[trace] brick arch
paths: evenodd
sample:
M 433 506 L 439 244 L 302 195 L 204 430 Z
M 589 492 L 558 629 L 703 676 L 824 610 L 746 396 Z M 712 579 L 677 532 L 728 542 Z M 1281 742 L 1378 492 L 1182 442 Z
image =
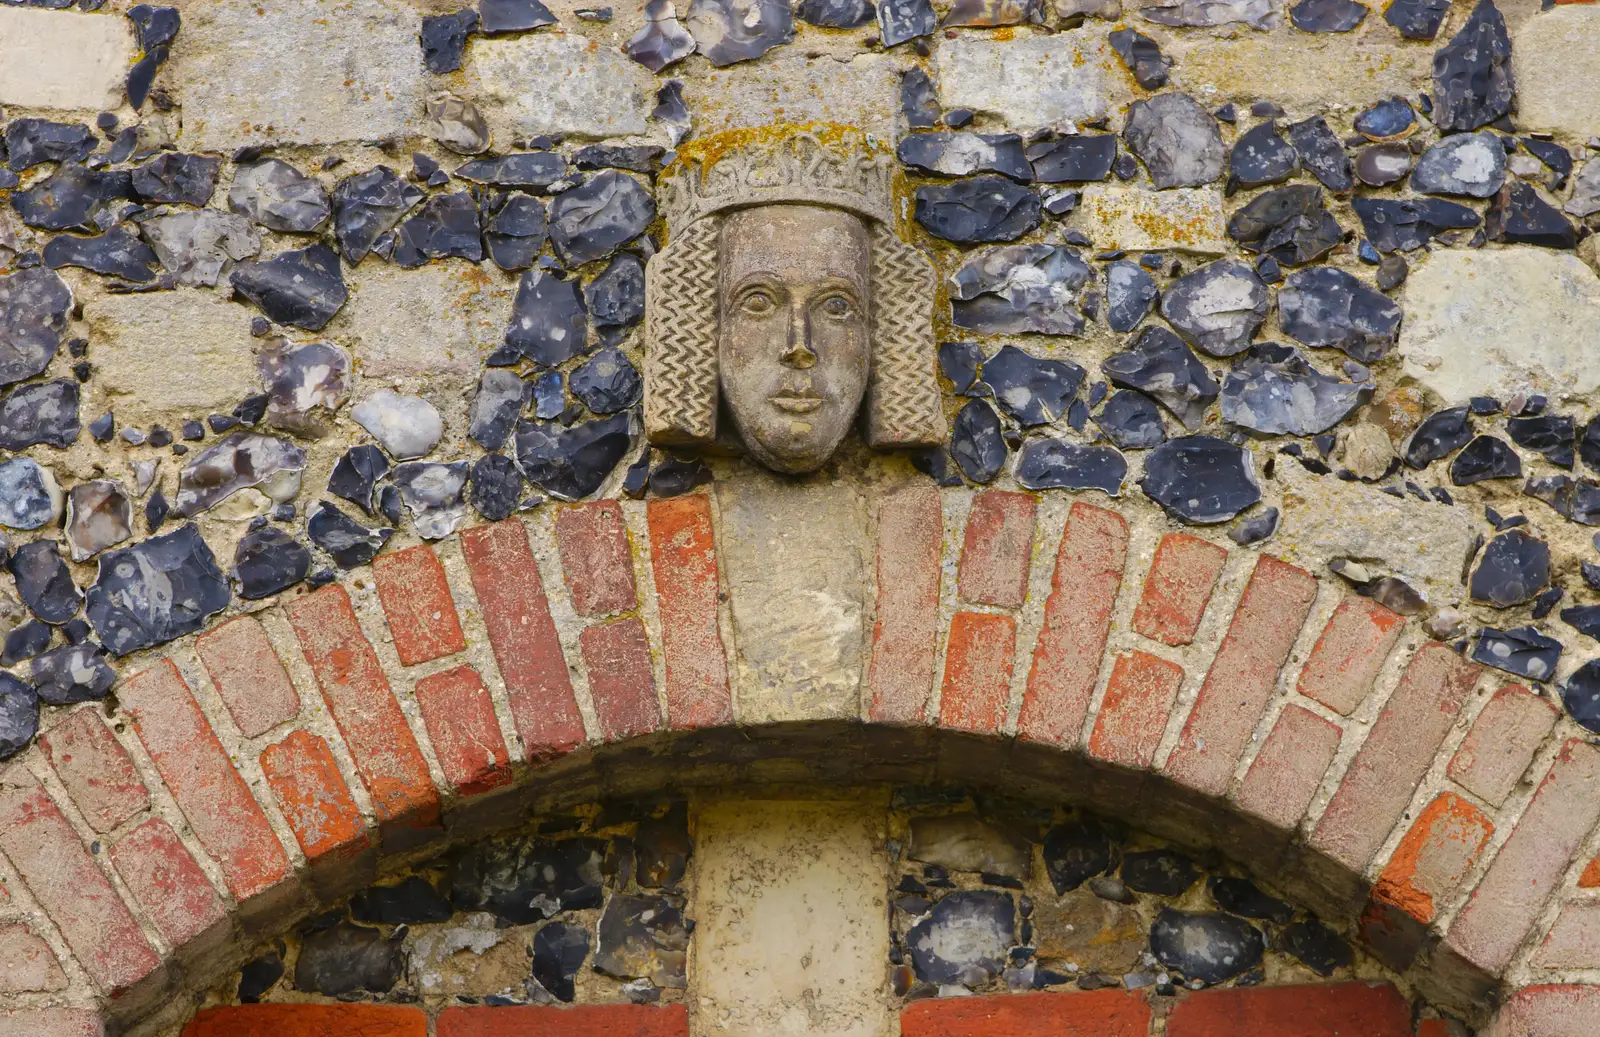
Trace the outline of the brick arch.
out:
M 269 934 L 391 869 L 559 805 L 651 790 L 761 781 L 952 782 L 1116 814 L 1182 844 L 1218 847 L 1330 919 L 1358 928 L 1366 945 L 1439 1003 L 1479 1020 L 1516 987 L 1492 1034 L 1574 1037 L 1588 1026 L 1589 989 L 1536 980 L 1584 968 L 1582 869 L 1600 813 L 1600 753 L 1542 697 L 1484 671 L 1395 614 L 1287 561 L 1169 528 L 1151 514 L 1006 491 L 942 491 L 922 486 L 887 493 L 876 505 L 876 567 L 858 714 L 742 723 L 739 631 L 730 619 L 713 496 L 559 506 L 547 517 L 474 526 L 452 541 L 397 550 L 348 580 L 221 624 L 128 668 L 113 716 L 94 705 L 56 716 L 36 747 L 0 773 L 0 846 L 9 869 L 0 915 L 61 963 L 57 989 L 18 994 L 0 1036 L 56 1037 L 170 1012 Z

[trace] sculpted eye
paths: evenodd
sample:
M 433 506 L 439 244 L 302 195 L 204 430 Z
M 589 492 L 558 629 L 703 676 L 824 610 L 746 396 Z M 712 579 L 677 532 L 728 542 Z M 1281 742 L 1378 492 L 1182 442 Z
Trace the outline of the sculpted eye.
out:
M 829 296 L 822 301 L 821 306 L 823 312 L 829 316 L 840 318 L 850 316 L 854 311 L 854 306 L 848 298 L 842 295 L 836 294 Z
M 745 294 L 741 301 L 741 309 L 747 314 L 753 316 L 763 316 L 772 312 L 776 307 L 776 301 L 770 292 L 763 290 L 755 290 Z

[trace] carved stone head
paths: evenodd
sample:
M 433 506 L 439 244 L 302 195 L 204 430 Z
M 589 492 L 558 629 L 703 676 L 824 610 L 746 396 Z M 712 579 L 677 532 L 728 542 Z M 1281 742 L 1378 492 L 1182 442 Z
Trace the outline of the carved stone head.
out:
M 686 146 L 662 180 L 661 195 L 671 240 L 647 265 L 645 423 L 651 441 L 662 445 L 707 444 L 715 438 L 720 398 L 752 456 L 778 472 L 814 471 L 830 458 L 865 403 L 863 436 L 874 448 L 924 446 L 944 442 L 946 428 L 935 376 L 931 318 L 935 275 L 925 258 L 893 232 L 892 155 L 872 145 L 862 133 L 842 127 L 813 125 L 727 133 Z

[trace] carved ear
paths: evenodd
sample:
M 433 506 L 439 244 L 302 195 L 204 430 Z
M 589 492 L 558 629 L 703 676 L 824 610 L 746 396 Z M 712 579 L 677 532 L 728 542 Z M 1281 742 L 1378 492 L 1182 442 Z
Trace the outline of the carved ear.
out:
M 718 403 L 717 330 L 718 225 L 715 219 L 702 219 L 688 226 L 646 264 L 644 421 L 649 441 L 662 445 L 706 444 L 715 440 Z
M 871 296 L 873 359 L 865 432 L 867 443 L 874 448 L 930 446 L 945 442 L 947 427 L 936 376 L 936 352 L 931 315 L 937 280 L 932 265 L 918 249 L 900 240 L 888 227 L 873 221 Z

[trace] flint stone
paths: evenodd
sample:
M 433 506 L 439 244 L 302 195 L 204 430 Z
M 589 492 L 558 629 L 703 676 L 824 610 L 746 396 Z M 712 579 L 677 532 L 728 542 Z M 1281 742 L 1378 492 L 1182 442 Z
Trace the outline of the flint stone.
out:
M 349 355 L 341 348 L 328 342 L 320 341 L 292 345 L 286 340 L 278 340 L 257 355 L 257 368 L 268 397 L 265 417 L 272 427 L 313 438 L 319 437 L 328 431 L 327 422 L 346 399 L 351 364 Z
M 986 175 L 946 184 L 920 186 L 916 189 L 915 218 L 929 233 L 946 240 L 963 244 L 1012 241 L 1036 228 L 1041 220 L 1040 200 L 1036 193 L 1003 177 Z
M 0 384 L 8 384 L 32 377 L 43 372 L 57 351 L 65 333 L 74 302 L 73 293 L 60 276 L 46 269 L 35 267 L 0 277 Z
M 545 188 L 569 175 L 568 163 L 564 156 L 557 153 L 536 151 L 518 153 L 467 162 L 456 168 L 453 175 L 464 180 L 507 187 Z
M 531 387 L 513 371 L 502 369 L 486 369 L 481 377 L 469 417 L 469 436 L 487 451 L 497 451 L 503 446 L 529 397 Z
M 1431 147 L 1419 158 L 1411 179 L 1411 187 L 1422 193 L 1488 198 L 1498 192 L 1506 174 L 1506 152 L 1498 136 L 1487 132 L 1459 134 L 1445 138 Z
M 1181 973 L 1188 978 L 1208 984 L 1221 983 L 1260 965 L 1264 950 L 1264 940 L 1260 931 L 1242 919 L 1219 913 L 1193 913 L 1164 908 L 1151 926 L 1150 942 L 1152 952 L 1162 964 Z
M 393 470 L 391 477 L 407 510 L 411 513 L 414 529 L 420 537 L 430 540 L 440 539 L 453 533 L 465 518 L 464 493 L 469 472 L 469 462 L 438 463 L 411 461 L 399 464 Z
M 1506 478 L 1520 478 L 1522 474 L 1521 458 L 1504 441 L 1494 436 L 1480 435 L 1467 444 L 1452 462 L 1450 470 L 1451 480 L 1454 485 L 1464 486 L 1487 480 Z
M 1467 407 L 1456 407 L 1435 412 L 1420 423 L 1404 444 L 1402 454 L 1407 464 L 1416 469 L 1424 468 L 1429 464 L 1448 455 L 1466 444 L 1474 434 Z
M 1412 168 L 1413 153 L 1405 142 L 1394 142 L 1370 145 L 1361 151 L 1355 162 L 1355 172 L 1361 182 L 1370 186 L 1384 186 L 1396 183 L 1405 178 Z
M 74 163 L 63 163 L 48 177 L 25 189 L 11 191 L 10 204 L 27 226 L 56 231 L 88 227 L 99 209 L 106 203 L 121 199 L 130 199 L 133 195 L 131 176 L 128 172 L 94 172 Z
M 180 473 L 176 510 L 182 517 L 190 517 L 215 506 L 237 491 L 248 488 L 258 488 L 270 498 L 281 503 L 293 499 L 298 490 L 306 459 L 305 451 L 285 440 L 240 430 L 198 454 Z
M 1395 199 L 1360 197 L 1352 200 L 1352 205 L 1374 247 L 1380 252 L 1411 251 L 1421 248 L 1433 238 L 1447 230 L 1465 229 L 1478 226 L 1482 220 L 1475 211 L 1457 203 L 1434 199 Z
M 643 234 L 655 217 L 656 207 L 652 196 L 634 179 L 614 170 L 604 170 L 579 187 L 559 195 L 550 205 L 549 228 L 551 239 L 565 262 L 574 265 L 605 258 L 621 246 Z
M 298 990 L 334 997 L 365 991 L 382 994 L 392 989 L 403 974 L 405 960 L 404 942 L 406 933 L 403 928 L 386 937 L 380 929 L 340 921 L 332 927 L 318 931 L 304 938 L 295 969 L 294 984 Z
M 13 553 L 6 563 L 16 582 L 17 595 L 35 617 L 51 625 L 62 625 L 76 614 L 84 598 L 73 582 L 71 574 L 60 554 L 58 544 L 55 540 L 41 539 L 24 544 Z
M 1213 356 L 1228 357 L 1243 351 L 1265 318 L 1268 307 L 1268 295 L 1265 285 L 1248 264 L 1236 259 L 1223 259 L 1199 268 L 1173 282 L 1160 300 L 1162 314 L 1188 343 Z
M 1154 192 L 1139 187 L 1109 184 L 1086 186 L 1070 223 L 1100 248 L 1128 251 L 1176 250 L 1202 254 L 1221 254 L 1230 248 L 1224 230 L 1221 192 L 1215 187 L 1177 188 Z
M 423 51 L 424 62 L 429 72 L 440 75 L 458 70 L 461 66 L 464 51 L 468 37 L 478 24 L 478 14 L 469 9 L 436 16 L 426 16 L 422 19 L 420 35 Z
M 307 534 L 313 543 L 327 553 L 340 568 L 351 569 L 369 564 L 395 531 L 391 527 L 369 528 L 355 521 L 327 501 L 321 501 L 317 510 L 308 521 Z
M 1111 843 L 1104 830 L 1092 821 L 1071 821 L 1056 826 L 1046 833 L 1042 841 L 1042 856 L 1051 884 L 1057 895 L 1069 892 L 1091 878 L 1107 871 L 1111 863 Z
M 1146 90 L 1156 90 L 1168 83 L 1171 61 L 1163 56 L 1156 41 L 1147 36 L 1132 29 L 1122 28 L 1108 34 L 1108 41 L 1134 76 L 1140 87 Z
M 1479 663 L 1539 682 L 1547 681 L 1555 674 L 1563 648 L 1561 642 L 1546 636 L 1530 625 L 1506 630 L 1489 627 L 1482 629 L 1473 647 L 1471 658 Z
M 175 283 L 194 286 L 213 286 L 218 283 L 224 270 L 229 264 L 258 254 L 261 246 L 260 234 L 245 217 L 212 209 L 202 209 L 195 211 L 178 211 L 144 221 L 140 227 L 162 266 L 173 275 Z
M 1497 242 L 1530 244 L 1555 249 L 1572 249 L 1578 244 L 1577 229 L 1556 206 L 1544 198 L 1536 187 L 1523 181 L 1511 181 L 1504 184 L 1489 206 L 1485 221 L 1485 228 L 1490 239 Z
M 1567 713 L 1581 726 L 1591 732 L 1600 733 L 1600 660 L 1591 660 L 1573 672 L 1562 686 L 1562 700 Z M 4 747 L 0 746 L 0 755 Z
M 537 34 L 515 38 L 475 38 L 470 42 L 467 69 L 467 94 L 478 101 L 499 140 L 546 134 L 605 138 L 645 134 L 657 84 L 650 72 L 615 48 L 601 47 L 577 34 Z M 529 83 L 545 84 L 545 89 L 529 90 Z
M 307 176 L 288 163 L 277 159 L 267 159 L 236 169 L 228 196 L 230 209 L 272 230 L 287 232 L 310 232 L 328 219 L 331 210 L 328 194 L 319 182 Z
M 155 280 L 160 263 L 156 253 L 135 234 L 120 225 L 103 234 L 92 236 L 60 235 L 47 242 L 42 254 L 45 265 L 52 269 L 70 266 L 83 268 L 101 274 L 140 284 Z
M 58 706 L 104 699 L 118 676 L 106 660 L 106 652 L 94 643 L 62 646 L 45 652 L 31 660 L 30 677 L 40 699 L 47 704 Z
M 1015 904 L 1009 895 L 991 891 L 955 891 L 941 899 L 926 916 L 907 932 L 906 941 L 918 979 L 939 984 L 959 984 L 970 988 L 984 985 L 998 974 L 1004 966 L 1015 939 Z
M 8 168 L 18 173 L 39 164 L 65 162 L 82 163 L 94 151 L 96 140 L 93 131 L 83 123 L 60 122 L 34 117 L 13 119 L 4 127 L 4 145 Z
M 521 473 L 511 459 L 499 454 L 487 454 L 474 463 L 471 470 L 468 498 L 472 506 L 488 521 L 501 521 L 515 512 L 520 507 L 523 484 Z
M 882 43 L 886 47 L 898 46 L 914 38 L 931 35 L 938 26 L 937 14 L 928 0 L 881 0 L 877 5 L 877 15 Z
M 1019 880 L 1028 878 L 1031 861 L 1031 847 L 1025 839 L 986 822 L 973 813 L 912 818 L 910 828 L 911 838 L 907 854 L 910 859 L 937 865 L 955 871 L 997 874 Z
M 859 27 L 873 21 L 876 16 L 876 5 L 866 0 L 800 0 L 795 9 L 796 16 L 807 23 L 821 27 L 846 29 Z
M 1167 93 L 1133 103 L 1126 119 L 1124 136 L 1130 148 L 1146 166 L 1156 189 L 1201 186 L 1221 178 L 1225 161 L 1225 150 L 1215 118 L 1186 93 Z
M 1350 967 L 1354 960 L 1354 955 L 1349 945 L 1333 930 L 1315 918 L 1309 918 L 1296 921 L 1282 929 L 1274 943 L 1274 947 L 1289 954 L 1323 977 L 1331 976 L 1337 969 Z
M 238 293 L 256 304 L 268 318 L 278 323 L 315 331 L 325 326 L 346 302 L 348 295 L 336 253 L 326 245 L 314 244 L 304 249 L 285 252 L 271 259 L 240 264 L 230 275 L 230 282 Z
M 432 196 L 417 213 L 400 224 L 392 257 L 395 264 L 403 268 L 414 268 L 436 258 L 459 257 L 475 262 L 484 258 L 477 202 L 469 191 Z
M 1509 114 L 1515 88 L 1511 62 L 1512 48 L 1504 19 L 1492 0 L 1479 0 L 1468 19 L 1449 42 L 1435 53 L 1433 61 L 1433 122 L 1444 132 L 1474 130 Z
M 1206 27 L 1242 22 L 1260 31 L 1277 27 L 1282 22 L 1273 0 L 1163 0 L 1140 11 L 1141 17 L 1154 23 L 1171 26 Z
M 575 998 L 576 989 L 573 980 L 589 954 L 589 933 L 582 926 L 564 922 L 552 922 L 539 929 L 534 938 L 532 950 L 532 975 L 541 987 L 559 1001 L 570 1002 Z
M 374 490 L 378 480 L 388 473 L 390 466 L 382 451 L 376 446 L 364 444 L 349 448 L 335 465 L 328 482 L 328 491 L 357 505 L 370 514 L 374 508 Z M 485 374 L 509 374 L 514 378 L 514 373 L 496 371 Z
M 247 533 L 236 547 L 233 574 L 241 599 L 254 600 L 272 596 L 303 580 L 310 570 L 311 552 L 283 530 L 270 525 Z
M 138 197 L 146 202 L 203 206 L 209 201 L 215 188 L 215 182 L 222 160 L 216 155 L 200 155 L 166 152 L 131 170 L 132 186 Z
M 97 581 L 86 592 L 86 615 L 109 653 L 120 656 L 169 641 L 202 628 L 208 618 L 225 608 L 231 600 L 228 584 L 196 527 L 191 522 L 170 534 L 153 537 L 128 548 L 113 551 L 100 557 Z
M 900 98 L 902 113 L 909 129 L 929 129 L 938 124 L 942 115 L 936 89 L 927 73 L 919 66 L 912 66 L 903 73 L 900 83 Z M 805 18 L 803 11 L 806 1 L 802 0 L 801 18 Z
M 508 271 L 529 269 L 537 263 L 547 236 L 547 220 L 543 202 L 536 198 L 522 193 L 510 193 L 487 209 L 488 218 L 484 225 L 484 243 L 489 256 L 500 268 Z
M 1117 137 L 1113 134 L 1069 134 L 1030 144 L 1026 148 L 1025 155 L 1031 165 L 1033 178 L 1042 183 L 1083 182 L 1105 180 L 1110 174 L 1117 155 Z
M 420 457 L 432 450 L 442 436 L 443 424 L 437 410 L 422 397 L 399 394 L 385 387 L 354 407 L 350 416 L 379 442 L 390 455 L 401 460 Z
M 75 442 L 79 434 L 79 388 L 76 382 L 65 380 L 20 385 L 9 390 L 0 399 L 0 448 L 15 451 L 39 444 L 65 448 Z
M 1493 538 L 1485 548 L 1471 579 L 1470 592 L 1473 599 L 1502 609 L 1530 601 L 1550 584 L 1550 550 L 1548 544 L 1530 536 L 1523 528 L 1514 528 Z
M 1191 430 L 1199 427 L 1205 410 L 1219 395 L 1220 389 L 1205 366 L 1179 338 L 1164 327 L 1152 326 L 1146 328 L 1127 350 L 1113 355 L 1102 362 L 1102 369 L 1113 385 L 1146 393 L 1165 405 Z
M 1353 383 L 1340 381 L 1317 371 L 1297 348 L 1264 341 L 1251 346 L 1247 355 L 1224 377 L 1221 392 L 1221 411 L 1223 419 L 1262 434 L 1315 435 L 1335 426 L 1368 398 L 1375 387 L 1374 382 Z
M 1340 33 L 1352 31 L 1361 24 L 1368 12 L 1367 6 L 1354 0 L 1301 0 L 1290 8 L 1290 19 L 1296 28 L 1313 33 Z
M 72 487 L 67 502 L 66 539 L 74 561 L 83 562 L 101 551 L 132 537 L 132 501 L 116 480 L 91 480 Z
M 962 108 L 997 116 L 1019 130 L 1054 125 L 1062 129 L 1106 116 L 1132 96 L 1131 78 L 1107 41 L 1080 33 L 1061 33 L 1049 36 L 1030 36 L 1001 41 L 968 34 L 941 43 L 934 56 L 935 78 L 940 85 L 940 99 L 945 109 Z
M 382 236 L 395 227 L 409 210 L 425 197 L 425 191 L 403 180 L 389 167 L 380 165 L 371 170 L 340 180 L 335 186 L 331 199 L 335 231 L 340 251 L 351 265 L 359 264 Z
M 36 690 L 11 673 L 0 673 L 0 760 L 10 759 L 28 748 L 37 732 L 39 717 L 39 700 Z
M 1582 217 L 1588 216 L 1600 211 L 1600 157 L 1591 157 L 1583 166 L 1574 183 L 1571 195 L 1564 207 L 1565 211 L 1575 216 Z
M 1061 417 L 1084 380 L 1085 370 L 1070 361 L 1037 358 L 1014 346 L 1007 345 L 983 363 L 983 380 L 999 407 L 1014 420 L 1028 427 L 1051 423 Z
M 632 427 L 629 413 L 622 414 L 566 426 L 550 421 L 518 421 L 516 435 L 516 457 L 525 479 L 563 500 L 578 500 L 595 492 L 627 453 L 632 442 Z
M 975 173 L 998 173 L 1023 182 L 1033 180 L 1033 171 L 1020 136 L 1013 134 L 982 134 L 959 132 L 935 132 L 908 135 L 900 141 L 896 154 L 902 163 L 920 172 L 948 176 L 964 176 Z
M 1146 449 L 1160 445 L 1166 438 L 1165 427 L 1156 404 L 1150 397 L 1134 390 L 1121 390 L 1110 397 L 1099 414 L 1094 417 L 1095 424 L 1104 432 L 1114 445 L 1122 449 Z
M 672 0 L 649 0 L 644 9 L 645 24 L 625 44 L 623 50 L 630 57 L 655 73 L 693 53 L 696 45 L 694 39 L 678 18 Z M 806 18 L 803 8 L 799 13 L 802 18 Z
M 659 987 L 679 990 L 685 987 L 689 931 L 683 915 L 683 898 L 667 895 L 640 895 L 617 893 L 609 897 L 597 927 L 598 939 L 591 966 L 596 972 L 620 979 L 646 979 Z
M 1451 6 L 1451 0 L 1394 0 L 1384 10 L 1384 19 L 1406 38 L 1414 40 L 1431 40 L 1435 38 Z
M 1054 488 L 1076 490 L 1097 489 L 1113 497 L 1119 497 L 1127 471 L 1127 462 L 1117 450 L 1106 446 L 1081 446 L 1062 439 L 1044 438 L 1027 440 L 1020 452 L 1015 473 L 1018 484 L 1027 489 Z
M 1323 204 L 1321 189 L 1314 185 L 1291 185 L 1262 193 L 1235 212 L 1228 222 L 1228 234 L 1247 251 L 1270 256 L 1285 265 L 1301 265 L 1321 257 L 1342 241 L 1344 232 Z
M 1299 156 L 1295 146 L 1278 134 L 1276 120 L 1269 119 L 1239 136 L 1229 153 L 1229 190 L 1258 187 L 1281 182 L 1293 176 L 1299 170 Z
M 1001 429 L 999 417 L 987 403 L 975 399 L 962 406 L 953 424 L 950 451 L 965 476 L 973 482 L 981 484 L 991 482 L 1004 466 L 1008 453 Z
M 1213 524 L 1229 520 L 1261 500 L 1261 491 L 1255 475 L 1253 458 L 1249 450 L 1209 436 L 1192 435 L 1169 441 L 1154 449 L 1146 458 L 1141 487 L 1147 495 L 1175 518 L 1195 524 Z
M 614 145 L 598 144 L 581 147 L 573 156 L 573 165 L 580 170 L 596 170 L 606 168 L 617 168 L 645 174 L 656 173 L 660 168 L 666 150 L 659 145 Z
M 350 905 L 351 914 L 355 921 L 392 925 L 410 925 L 451 921 L 453 911 L 450 904 L 428 880 L 420 876 L 413 876 L 395 885 L 373 886 L 351 898 Z
M 13 529 L 28 530 L 39 528 L 60 517 L 64 499 L 62 492 L 50 470 L 28 457 L 15 457 L 0 463 L 0 525 Z
M 554 367 L 579 354 L 585 346 L 587 334 L 587 314 L 577 279 L 563 281 L 545 270 L 530 270 L 522 274 L 513 305 L 510 322 L 505 333 L 505 345 L 541 367 Z
M 1350 161 L 1337 137 L 1322 116 L 1315 116 L 1302 122 L 1291 124 L 1288 131 L 1290 140 L 1304 166 L 1330 191 L 1348 191 L 1355 185 Z
M 487 34 L 496 34 L 529 30 L 555 24 L 557 19 L 540 0 L 479 0 L 478 7 L 482 31 Z
M 1507 422 L 1507 432 L 1517 445 L 1540 452 L 1547 460 L 1562 467 L 1572 468 L 1575 460 L 1574 447 L 1576 436 L 1575 419 L 1569 415 L 1540 414 L 1535 416 L 1510 418 Z
M 1387 355 L 1395 346 L 1402 317 L 1402 310 L 1386 296 L 1371 288 L 1349 273 L 1330 267 L 1313 267 L 1291 272 L 1278 292 L 1279 323 L 1285 333 L 1308 346 L 1337 348 L 1359 362 L 1369 365 Z
M 791 11 L 787 0 L 691 0 L 685 20 L 688 30 L 696 41 L 699 52 L 716 67 L 758 58 L 769 50 L 792 39 L 794 30 Z
M 568 381 L 573 395 L 595 414 L 611 414 L 633 406 L 641 399 L 643 384 L 641 376 L 626 356 L 617 349 L 603 349 L 574 371 Z
M 633 253 L 625 252 L 614 256 L 604 270 L 585 287 L 586 306 L 596 327 L 628 327 L 638 323 L 643 319 L 645 300 L 645 275 L 643 262 Z
M 1160 293 L 1155 281 L 1140 265 L 1127 261 L 1117 261 L 1107 267 L 1107 321 L 1113 331 L 1125 333 L 1133 330 L 1154 309 Z
M 985 334 L 1021 334 L 1074 335 L 1082 333 L 1085 321 L 1077 307 L 1077 293 L 1092 276 L 1088 266 L 1071 247 L 1036 244 L 988 249 L 968 261 L 949 278 L 954 324 Z

